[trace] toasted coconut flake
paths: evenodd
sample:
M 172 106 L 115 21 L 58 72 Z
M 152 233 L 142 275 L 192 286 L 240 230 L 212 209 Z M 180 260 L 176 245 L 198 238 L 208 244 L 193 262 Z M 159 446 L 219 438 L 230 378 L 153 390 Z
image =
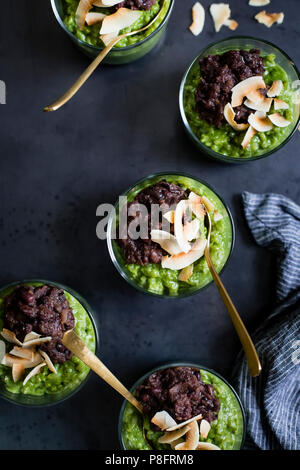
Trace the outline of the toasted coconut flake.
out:
M 283 89 L 283 82 L 280 80 L 275 80 L 272 84 L 271 88 L 268 90 L 267 95 L 268 97 L 272 97 L 272 98 L 276 97 L 280 95 Z
M 87 13 L 85 20 L 88 25 L 90 26 L 100 22 L 104 19 L 106 15 L 102 13 L 96 12 L 91 12 Z
M 32 331 L 33 332 L 28 333 L 25 337 L 23 343 L 23 344 L 27 342 L 41 337 L 41 335 L 36 333 Z
M 18 340 L 15 334 L 16 333 L 14 333 L 7 329 L 3 328 L 3 329 L 1 332 L 2 337 L 8 342 L 14 344 L 21 346 L 22 346 L 22 342 Z
M 198 414 L 200 415 L 197 415 L 184 422 L 180 423 L 168 428 L 167 429 L 168 432 L 174 431 L 183 427 L 195 421 L 202 419 L 202 414 Z
M 273 128 L 273 124 L 272 123 L 266 114 L 262 112 L 256 111 L 254 114 L 250 114 L 248 118 L 249 123 L 253 128 L 259 132 L 266 132 L 272 129 Z
M 242 81 L 236 85 L 232 88 L 232 98 L 231 105 L 233 108 L 242 105 L 244 97 L 246 97 L 254 102 L 258 102 L 263 100 L 264 98 L 259 91 L 259 89 L 263 89 L 267 87 L 262 76 L 254 76 L 246 79 Z
M 176 211 L 173 210 L 169 211 L 164 214 L 163 213 L 163 217 L 167 220 L 172 224 L 174 224 L 175 212 Z
M 252 6 L 259 7 L 268 5 L 270 2 L 270 0 L 249 0 L 249 5 Z
M 181 253 L 177 255 L 167 256 L 163 257 L 161 264 L 163 268 L 167 268 L 173 270 L 180 270 L 192 264 L 203 256 L 207 241 L 204 239 L 198 239 L 193 245 L 191 249 L 188 253 Z
M 289 126 L 291 123 L 291 121 L 290 121 L 285 118 L 279 113 L 269 114 L 268 117 L 269 119 L 275 126 L 283 128 Z
M 9 354 L 5 354 L 5 355 L 0 363 L 6 366 L 11 367 L 15 364 L 19 364 L 23 365 L 25 369 L 27 368 L 31 368 L 36 366 L 42 362 L 42 358 L 39 353 L 35 352 L 32 360 L 30 360 L 14 356 Z
M 46 366 L 46 362 L 42 362 L 33 369 L 31 371 L 26 377 L 24 381 L 23 382 L 23 386 L 25 386 L 28 381 L 34 376 L 40 373 L 41 368 L 45 366 Z
M 263 24 L 269 28 L 275 23 L 282 24 L 282 23 L 284 19 L 284 14 L 283 12 L 279 13 L 268 13 L 264 10 L 255 15 L 255 19 L 260 23 Z
M 208 211 L 211 212 L 213 212 L 215 210 L 215 206 L 214 205 L 206 196 L 202 196 L 202 199 L 203 203 Z
M 230 18 L 231 12 L 229 5 L 230 4 L 220 3 L 213 3 L 210 7 L 210 12 L 214 22 L 215 30 L 217 32 L 219 32 L 221 28 L 226 22 Z
M 156 413 L 151 420 L 151 422 L 157 426 L 162 430 L 166 430 L 168 428 L 176 426 L 176 422 L 167 411 L 162 411 Z
M 280 99 L 276 98 L 274 98 L 274 108 L 276 111 L 279 110 L 285 110 L 289 108 L 289 104 L 286 102 Z
M 48 336 L 50 337 L 42 337 L 38 338 L 28 341 L 22 345 L 26 348 L 33 346 L 37 346 L 43 343 L 51 341 L 52 337 Z
M 186 201 L 185 200 L 181 200 L 177 205 L 176 207 L 174 219 L 174 233 L 181 251 L 185 253 L 188 253 L 191 249 L 191 245 L 189 244 L 184 236 L 184 230 L 183 221 L 186 210 L 188 206 Z
M 189 429 L 189 427 L 188 425 L 174 431 L 168 432 L 166 432 L 163 436 L 159 438 L 158 442 L 161 443 L 165 444 L 169 444 L 175 441 L 176 441 L 187 433 Z
M 206 212 L 205 208 L 203 204 L 202 199 L 200 196 L 193 192 L 192 191 L 189 195 L 189 205 L 192 211 L 197 218 L 202 220 Z
M 184 445 L 180 444 L 175 447 L 176 450 L 195 450 L 199 442 L 199 429 L 198 425 L 196 421 L 194 421 L 189 424 L 188 428 L 189 428 L 186 435 L 186 441 Z
M 238 22 L 232 19 L 227 20 L 224 24 L 230 29 L 230 30 L 235 31 L 239 25 Z
M 193 272 L 193 264 L 189 266 L 188 266 L 181 271 L 178 277 L 178 280 L 183 282 L 187 282 L 190 277 L 192 276 Z
M 217 222 L 223 219 L 223 216 L 217 209 L 214 213 L 214 222 Z
M 206 439 L 210 431 L 211 427 L 210 423 L 206 420 L 205 419 L 201 420 L 199 427 L 201 437 L 205 439 Z
M 230 103 L 227 103 L 224 109 L 224 116 L 229 125 L 237 131 L 242 131 L 246 130 L 249 126 L 249 124 L 247 123 L 243 124 L 245 123 L 240 124 L 236 123 L 235 118 L 236 114 L 233 109 Z
M 51 372 L 57 374 L 56 368 L 55 367 L 50 358 L 46 352 L 42 350 L 39 350 L 39 352 L 41 355 L 45 360 L 46 364 Z
M 24 374 L 25 370 L 24 365 L 20 364 L 14 364 L 12 367 L 12 376 L 14 383 L 20 381 Z
M 85 22 L 86 16 L 90 9 L 92 8 L 93 4 L 93 0 L 80 0 L 75 14 L 75 20 L 78 27 L 81 31 L 83 29 Z
M 99 7 L 111 7 L 120 3 L 120 0 L 93 0 L 93 5 Z
M 222 450 L 219 447 L 213 444 L 206 442 L 199 442 L 195 450 Z
M 5 355 L 6 351 L 6 347 L 4 341 L 0 340 L 0 363 L 1 363 Z
M 202 31 L 204 26 L 205 18 L 205 11 L 201 3 L 200 2 L 196 2 L 193 7 L 192 10 L 192 15 L 193 21 L 190 27 L 189 28 L 192 33 L 196 36 L 198 36 Z
M 28 349 L 24 347 L 15 346 L 10 352 L 11 355 L 25 359 L 30 360 L 28 361 L 33 361 L 34 356 L 34 352 L 33 349 Z
M 117 37 L 119 32 L 117 32 L 119 31 L 111 33 L 102 35 L 101 34 L 100 38 L 104 44 L 106 46 L 107 46 Z
M 183 233 L 186 240 L 189 241 L 196 239 L 199 234 L 200 227 L 200 223 L 198 219 L 194 219 L 191 221 L 184 225 Z
M 111 33 L 114 33 L 123 29 L 130 26 L 138 20 L 142 12 L 138 10 L 133 10 L 126 8 L 120 8 L 113 14 L 109 15 L 104 18 L 100 31 L 100 34 L 103 35 Z
M 165 251 L 171 255 L 176 255 L 180 253 L 181 253 L 181 249 L 174 235 L 173 235 L 168 232 L 160 230 L 152 230 L 150 234 L 152 241 L 159 244 Z
M 247 99 L 244 103 L 245 106 L 256 111 L 260 111 L 265 113 L 269 112 L 270 109 L 272 104 L 273 98 L 264 98 L 263 100 L 255 103 Z
M 250 143 L 252 139 L 257 132 L 251 125 L 250 126 L 247 131 L 241 144 L 243 149 L 246 149 Z

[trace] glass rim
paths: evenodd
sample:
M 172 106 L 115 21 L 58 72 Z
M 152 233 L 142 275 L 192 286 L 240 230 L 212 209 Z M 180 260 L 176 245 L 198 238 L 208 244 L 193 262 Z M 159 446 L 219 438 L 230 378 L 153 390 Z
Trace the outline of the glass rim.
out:
M 244 407 L 239 396 L 236 391 L 233 387 L 222 375 L 210 368 L 191 362 L 175 361 L 152 368 L 149 372 L 145 373 L 142 377 L 137 380 L 130 389 L 130 392 L 133 393 L 138 386 L 147 378 L 152 374 L 158 371 L 169 368 L 178 367 L 192 367 L 197 369 L 206 371 L 217 377 L 225 383 L 231 391 L 235 397 L 239 405 L 242 417 L 243 425 L 243 435 L 241 440 L 240 451 L 243 447 L 245 442 L 246 434 L 246 415 Z M 118 422 L 118 437 L 120 446 L 122 450 L 127 450 L 123 440 L 122 431 L 122 427 L 124 411 L 128 401 L 124 399 L 120 410 Z
M 27 278 L 19 281 L 15 281 L 0 287 L 0 294 L 7 289 L 24 284 L 37 283 L 41 283 L 60 288 L 73 296 L 84 308 L 92 324 L 95 336 L 95 354 L 97 354 L 99 347 L 99 335 L 96 323 L 90 306 L 86 300 L 77 292 L 71 288 L 59 282 L 51 281 L 39 278 Z M 0 388 L 0 397 L 9 402 L 15 405 L 28 408 L 41 408 L 53 406 L 59 404 L 72 397 L 82 389 L 92 375 L 92 370 L 90 369 L 86 376 L 70 393 L 56 401 L 45 403 L 21 403 L 13 398 L 14 394 L 9 392 L 11 397 L 4 395 Z M 19 397 L 20 395 L 30 397 L 34 400 L 36 398 L 42 398 L 42 396 L 26 395 L 17 393 L 15 397 Z M 52 397 L 56 394 L 46 394 L 45 397 Z
M 179 94 L 179 105 L 180 115 L 185 129 L 189 136 L 197 146 L 201 147 L 201 151 L 208 157 L 226 163 L 247 163 L 271 156 L 273 154 L 278 151 L 288 143 L 296 132 L 300 122 L 300 107 L 299 110 L 299 114 L 294 127 L 289 134 L 278 146 L 263 154 L 251 157 L 231 157 L 215 151 L 201 142 L 197 136 L 194 133 L 187 119 L 183 103 L 183 97 L 186 80 L 191 70 L 200 57 L 204 55 L 207 49 L 230 40 L 241 40 L 239 39 L 257 41 L 267 45 L 276 50 L 286 58 L 290 63 L 300 81 L 300 74 L 299 70 L 292 59 L 288 55 L 288 54 L 275 44 L 267 40 L 251 36 L 241 36 L 232 36 L 210 43 L 200 51 L 187 68 L 180 83 Z
M 143 293 L 162 299 L 177 299 L 186 298 L 197 294 L 210 286 L 214 281 L 212 279 L 204 286 L 192 291 L 184 292 L 178 295 L 174 296 L 152 292 L 140 286 L 129 277 L 123 268 L 119 263 L 116 258 L 112 244 L 111 234 L 111 230 L 114 219 L 114 212 L 112 212 L 109 217 L 107 227 L 107 245 L 111 260 L 113 264 L 121 276 L 133 287 Z M 126 196 L 138 185 L 149 179 L 151 179 L 162 176 L 181 176 L 189 178 L 205 186 L 215 194 L 224 206 L 229 218 L 232 236 L 230 250 L 227 258 L 222 268 L 218 274 L 221 275 L 227 266 L 232 254 L 235 245 L 236 235 L 234 221 L 230 210 L 227 204 L 220 195 L 216 192 L 214 188 L 204 180 L 198 178 L 184 172 L 168 171 L 153 173 L 140 179 L 132 185 L 118 197 Z M 119 203 L 118 199 L 114 206 L 115 214 L 116 214 L 119 207 Z
M 105 49 L 105 45 L 104 47 L 95 46 L 84 41 L 76 37 L 65 25 L 60 15 L 56 6 L 57 0 L 51 0 L 51 4 L 54 15 L 57 21 L 63 30 L 69 35 L 72 40 L 76 42 L 80 45 L 86 47 L 99 53 Z M 129 51 L 134 48 L 138 46 L 143 44 L 149 40 L 161 30 L 165 25 L 169 19 L 174 6 L 175 0 L 170 0 L 169 8 L 165 16 L 161 22 L 155 30 L 148 36 L 134 44 L 120 48 L 113 48 L 109 53 L 114 52 Z

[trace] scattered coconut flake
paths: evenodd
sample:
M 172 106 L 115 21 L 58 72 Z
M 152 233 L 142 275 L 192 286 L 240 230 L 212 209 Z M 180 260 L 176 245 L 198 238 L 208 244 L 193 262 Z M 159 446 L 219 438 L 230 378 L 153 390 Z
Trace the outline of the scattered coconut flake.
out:
M 250 126 L 247 131 L 241 144 L 243 149 L 246 149 L 257 132 L 251 125 Z
M 231 12 L 229 5 L 230 4 L 220 3 L 213 3 L 210 7 L 210 12 L 214 22 L 215 30 L 217 32 L 219 32 L 221 28 L 226 22 L 230 18 Z
M 171 427 L 167 428 L 167 432 L 169 432 L 182 428 L 182 427 L 187 425 L 195 421 L 202 419 L 202 414 L 198 414 L 200 415 L 197 415 L 184 422 L 177 424 Z
M 42 350 L 39 350 L 39 352 L 41 355 L 45 360 L 46 364 L 51 372 L 57 374 L 56 368 L 55 367 L 50 358 L 46 352 Z
M 176 422 L 167 411 L 162 411 L 156 413 L 151 420 L 151 422 L 157 426 L 162 430 L 166 430 L 166 429 L 171 427 L 176 426 Z
M 189 427 L 188 425 L 174 431 L 168 432 L 167 432 L 161 437 L 158 440 L 159 443 L 168 444 L 169 444 L 179 439 L 187 433 L 189 429 Z
M 178 280 L 183 282 L 187 282 L 190 277 L 192 276 L 193 272 L 193 264 L 189 266 L 188 266 L 181 271 L 178 277 Z
M 212 450 L 210 451 L 217 450 L 222 450 L 219 447 L 213 444 L 206 442 L 199 442 L 195 450 Z
M 272 84 L 271 88 L 268 90 L 267 95 L 268 97 L 272 97 L 272 98 L 276 97 L 280 95 L 283 89 L 283 82 L 280 80 L 275 80 Z
M 199 429 L 198 425 L 196 421 L 194 421 L 189 424 L 189 428 L 186 435 L 186 440 L 184 444 L 179 444 L 174 448 L 177 450 L 194 450 L 196 449 L 199 442 Z
M 24 365 L 20 364 L 13 364 L 12 369 L 12 376 L 14 383 L 15 383 L 21 380 L 21 379 L 24 374 L 25 370 Z
M 214 222 L 217 222 L 223 219 L 223 216 L 217 209 L 214 213 Z
M 263 24 L 269 28 L 275 23 L 282 24 L 284 19 L 284 14 L 283 12 L 279 13 L 268 13 L 264 10 L 255 15 L 255 19 L 260 23 Z
M 154 242 L 159 244 L 165 251 L 171 255 L 176 255 L 180 253 L 182 251 L 177 241 L 176 237 L 168 232 L 161 230 L 152 230 L 150 234 L 151 240 Z
M 96 12 L 91 12 L 87 13 L 85 20 L 88 25 L 90 26 L 100 22 L 104 19 L 106 15 L 102 13 Z
M 37 346 L 43 343 L 51 341 L 52 337 L 48 336 L 50 337 L 42 337 L 30 340 L 23 344 L 23 347 L 27 348 L 33 346 Z
M 289 104 L 282 100 L 277 98 L 274 98 L 274 108 L 276 111 L 279 110 L 285 110 L 289 108 Z
M 23 386 L 25 386 L 28 381 L 34 376 L 38 374 L 39 374 L 40 371 L 42 367 L 46 366 L 46 362 L 42 362 L 42 363 L 38 365 L 33 369 L 30 372 L 26 377 L 24 381 L 23 382 Z
M 183 221 L 186 210 L 188 206 L 187 201 L 183 200 L 181 200 L 177 205 L 175 210 L 174 223 L 174 233 L 177 240 L 179 246 L 182 252 L 187 253 L 191 250 L 191 245 L 187 241 L 184 236 L 184 228 Z
M 210 424 L 207 420 L 203 419 L 204 420 L 201 420 L 199 427 L 201 437 L 205 439 L 206 439 L 209 433 L 211 428 Z
M 206 213 L 206 211 L 202 201 L 202 199 L 200 196 L 193 192 L 190 192 L 189 196 L 189 200 L 190 202 L 189 206 L 194 214 L 197 218 L 202 220 Z
M 126 8 L 119 8 L 115 13 L 107 16 L 103 20 L 102 25 L 100 30 L 100 34 L 103 35 L 111 33 L 114 33 L 123 29 L 130 26 L 138 20 L 142 12 L 138 10 L 133 10 Z
M 230 29 L 230 30 L 235 31 L 239 25 L 238 22 L 232 19 L 228 19 L 224 24 L 226 26 Z
M 4 341 L 0 340 L 0 363 L 1 363 L 5 355 L 6 351 L 6 347 Z
M 13 367 L 14 364 L 20 364 L 24 366 L 24 368 L 31 368 L 36 366 L 42 362 L 42 358 L 39 353 L 35 352 L 32 360 L 30 360 L 14 356 L 7 353 L 4 356 L 1 362 L 1 364 L 9 367 Z
M 3 328 L 3 329 L 1 332 L 2 337 L 8 342 L 14 344 L 21 346 L 22 346 L 22 342 L 18 340 L 15 334 L 16 333 L 14 333 L 7 329 Z
M 193 7 L 192 10 L 192 15 L 193 21 L 190 27 L 189 28 L 192 33 L 196 36 L 198 36 L 202 31 L 204 26 L 205 18 L 205 11 L 201 3 L 200 2 L 196 2 Z
M 242 81 L 236 85 L 232 88 L 232 98 L 231 105 L 233 108 L 239 106 L 243 104 L 243 99 L 246 97 L 253 102 L 258 102 L 263 100 L 264 98 L 259 91 L 259 89 L 267 88 L 262 76 L 254 76 L 246 79 Z
M 237 131 L 242 131 L 246 130 L 249 126 L 249 124 L 248 123 L 244 123 L 238 124 L 235 120 L 236 113 L 234 111 L 230 103 L 227 103 L 225 107 L 224 108 L 224 116 L 229 125 Z
M 32 331 L 33 332 L 28 333 L 25 337 L 23 343 L 23 344 L 34 339 L 40 338 L 41 336 L 41 335 L 36 333 Z
M 252 6 L 256 6 L 260 7 L 261 6 L 265 6 L 269 4 L 270 2 L 270 0 L 249 0 L 249 5 Z
M 93 5 L 93 0 L 80 0 L 75 14 L 75 18 L 76 24 L 80 30 L 82 30 L 84 26 L 86 17 L 87 14 L 92 7 Z
M 11 355 L 32 361 L 34 357 L 34 352 L 32 349 L 28 349 L 23 347 L 15 346 L 10 352 Z
M 265 113 L 269 112 L 270 109 L 272 104 L 273 98 L 265 98 L 261 101 L 256 103 L 251 101 L 248 98 L 244 103 L 244 105 L 251 109 L 258 111 L 265 112 Z
M 198 239 L 193 245 L 191 249 L 187 254 L 183 252 L 179 254 L 170 256 L 166 256 L 162 258 L 161 267 L 173 270 L 180 270 L 192 264 L 203 256 L 207 241 L 206 239 Z
M 273 128 L 273 124 L 265 113 L 258 111 L 257 110 L 254 114 L 250 114 L 248 118 L 249 123 L 253 128 L 259 132 L 266 132 L 272 129 Z
M 279 113 L 269 114 L 268 117 L 269 119 L 275 126 L 283 128 L 288 126 L 292 123 Z
M 163 217 L 167 220 L 172 224 L 174 224 L 175 212 L 176 211 L 173 210 L 169 211 L 164 214 L 163 213 Z
M 119 31 L 111 33 L 108 34 L 100 35 L 100 39 L 101 39 L 105 46 L 108 46 L 114 39 L 118 37 Z
M 196 239 L 199 234 L 200 226 L 200 222 L 198 219 L 194 219 L 183 226 L 183 234 L 186 240 L 189 241 Z

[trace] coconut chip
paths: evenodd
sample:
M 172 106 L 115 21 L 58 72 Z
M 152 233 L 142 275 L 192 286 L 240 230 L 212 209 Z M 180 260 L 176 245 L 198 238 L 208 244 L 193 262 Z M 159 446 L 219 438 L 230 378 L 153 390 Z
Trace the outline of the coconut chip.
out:
M 24 365 L 20 364 L 14 364 L 12 367 L 12 376 L 14 383 L 15 383 L 21 380 L 21 379 L 24 374 L 25 370 Z
M 57 374 L 56 368 L 55 367 L 47 353 L 44 351 L 39 349 L 39 352 L 41 355 L 45 360 L 46 364 L 51 372 Z
M 174 233 L 181 251 L 181 252 L 188 253 L 191 249 L 191 245 L 189 244 L 184 236 L 184 231 L 183 220 L 185 212 L 188 207 L 188 204 L 186 200 L 181 200 L 177 205 L 175 210 L 174 223 Z
M 102 22 L 102 21 L 106 16 L 105 14 L 97 12 L 90 12 L 88 13 L 87 14 L 85 20 L 88 25 L 90 26 L 100 22 Z
M 237 131 L 242 131 L 246 130 L 249 126 L 249 124 L 247 123 L 242 123 L 240 124 L 236 123 L 235 118 L 236 114 L 230 103 L 227 103 L 225 107 L 224 108 L 224 116 L 226 120 L 231 127 Z
M 183 282 L 187 282 L 190 277 L 192 276 L 193 272 L 193 264 L 189 265 L 191 266 L 188 266 L 181 271 L 178 277 L 178 280 Z
M 24 346 L 22 347 L 28 348 L 26 347 L 37 346 L 43 343 L 51 341 L 52 337 L 48 336 L 50 337 L 42 337 L 38 338 L 28 341 L 22 345 Z
M 243 149 L 246 149 L 257 132 L 254 128 L 250 125 L 247 131 L 241 144 Z
M 200 223 L 198 219 L 194 219 L 183 226 L 183 234 L 186 240 L 189 241 L 196 239 L 199 234 L 200 227 Z
M 203 419 L 204 420 L 201 420 L 199 427 L 201 437 L 205 439 L 206 439 L 209 433 L 211 428 L 210 424 L 207 420 Z
M 188 428 L 189 428 L 186 435 L 186 440 L 184 443 L 178 444 L 175 448 L 175 450 L 194 450 L 196 449 L 199 442 L 199 429 L 198 424 L 195 420 L 189 424 Z
M 87 14 L 92 7 L 93 5 L 93 0 L 80 0 L 75 14 L 75 18 L 76 24 L 80 30 L 82 30 L 84 26 L 86 17 Z
M 279 13 L 268 13 L 264 10 L 255 15 L 255 19 L 260 23 L 263 24 L 269 28 L 275 23 L 282 24 L 284 19 L 284 14 L 283 12 Z
M 18 340 L 15 334 L 16 333 L 14 333 L 7 329 L 3 328 L 3 329 L 1 332 L 2 337 L 8 342 L 14 344 L 19 345 L 17 346 L 22 346 L 22 342 Z
M 195 421 L 202 419 L 202 414 L 199 414 L 190 419 L 183 422 L 175 425 L 171 427 L 167 428 L 167 432 L 169 432 L 174 431 L 183 427 Z
M 34 351 L 31 349 L 27 349 L 24 347 L 15 346 L 10 352 L 11 355 L 25 359 L 30 360 L 28 361 L 33 361 L 34 357 Z
M 188 425 L 174 431 L 168 432 L 167 432 L 161 437 L 158 440 L 159 443 L 168 444 L 178 440 L 179 439 L 187 433 L 189 429 L 189 425 Z
M 292 123 L 279 113 L 269 114 L 268 117 L 269 119 L 275 126 L 283 128 L 288 126 Z
M 163 257 L 161 264 L 162 268 L 167 268 L 173 270 L 180 270 L 192 264 L 202 257 L 204 253 L 207 241 L 206 239 L 198 239 L 192 246 L 191 250 L 187 253 L 183 252 L 177 255 L 167 256 Z
M 159 244 L 168 254 L 172 255 L 176 255 L 180 253 L 182 251 L 179 246 L 177 240 L 174 235 L 173 235 L 168 232 L 160 230 L 152 230 L 150 233 L 151 240 L 154 242 Z
M 162 430 L 166 430 L 167 428 L 171 428 L 177 425 L 176 422 L 167 411 L 162 411 L 156 413 L 151 420 L 151 422 L 157 426 Z
M 230 29 L 230 30 L 235 31 L 239 25 L 238 22 L 232 19 L 228 19 L 224 24 L 226 26 Z
M 270 0 L 249 0 L 249 5 L 251 6 L 255 6 L 256 8 L 256 6 L 260 7 L 261 6 L 265 6 L 269 4 L 270 2 Z
M 244 103 L 244 105 L 248 107 L 250 109 L 257 111 L 265 112 L 265 113 L 269 112 L 270 109 L 272 104 L 273 98 L 264 98 L 263 100 L 255 103 L 247 99 Z
M 283 82 L 280 80 L 275 80 L 272 84 L 272 85 L 268 91 L 267 94 L 268 97 L 272 97 L 272 98 L 276 97 L 280 95 L 283 89 Z
M 264 81 L 262 76 L 254 76 L 246 79 L 242 81 L 236 85 L 232 88 L 232 95 L 231 106 L 234 108 L 243 104 L 244 97 L 246 97 L 253 102 L 256 103 L 264 100 L 263 96 L 259 90 L 261 89 L 265 89 L 266 85 Z
M 217 32 L 219 32 L 222 26 L 225 25 L 226 21 L 229 20 L 231 14 L 231 10 L 230 9 L 229 4 L 221 3 L 213 3 L 210 7 L 210 12 L 214 22 L 215 30 Z
M 23 386 L 27 385 L 26 384 L 31 378 L 39 373 L 42 367 L 46 366 L 46 362 L 42 362 L 31 370 L 29 374 L 28 374 L 23 382 Z
M 209 450 L 213 451 L 214 450 L 222 450 L 219 447 L 211 443 L 205 442 L 199 442 L 195 450 Z
M 203 204 L 202 199 L 200 196 L 193 192 L 190 192 L 189 197 L 189 207 L 196 217 L 200 219 L 204 219 L 203 218 L 206 213 L 205 207 Z
M 275 111 L 280 110 L 285 110 L 289 108 L 289 104 L 282 100 L 277 98 L 274 98 L 274 107 Z
M 102 25 L 100 30 L 100 34 L 103 35 L 111 33 L 115 33 L 125 28 L 130 26 L 138 20 L 142 12 L 138 10 L 133 10 L 126 8 L 119 8 L 115 13 L 107 16 L 103 20 Z
M 192 10 L 192 15 L 193 21 L 190 27 L 189 28 L 192 33 L 196 36 L 198 36 L 202 31 L 204 26 L 205 18 L 205 11 L 203 7 L 200 2 L 196 2 L 193 7 Z
M 111 7 L 120 3 L 120 0 L 93 0 L 93 5 L 97 7 L 104 7 L 106 8 Z
M 40 338 L 41 336 L 41 335 L 36 333 L 32 331 L 33 332 L 28 333 L 25 337 L 23 343 L 23 344 L 34 339 Z
M 111 33 L 108 34 L 100 35 L 100 38 L 106 47 L 107 46 L 118 36 L 119 31 Z
M 257 111 L 253 114 L 250 114 L 248 118 L 249 123 L 253 128 L 259 132 L 266 132 L 272 129 L 273 128 L 273 124 L 272 123 L 266 114 L 262 112 Z

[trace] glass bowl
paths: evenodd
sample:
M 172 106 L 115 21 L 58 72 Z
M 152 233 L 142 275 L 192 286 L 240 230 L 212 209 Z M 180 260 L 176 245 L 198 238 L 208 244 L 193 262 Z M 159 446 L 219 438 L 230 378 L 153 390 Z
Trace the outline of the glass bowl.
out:
M 291 138 L 297 129 L 300 118 L 300 102 L 293 104 L 293 121 L 287 130 L 287 133 L 278 144 L 273 147 L 263 149 L 262 153 L 247 157 L 233 157 L 220 153 L 205 145 L 194 132 L 187 117 L 184 103 L 186 96 L 186 83 L 188 79 L 192 77 L 195 72 L 196 68 L 199 68 L 199 59 L 210 54 L 221 54 L 232 49 L 260 49 L 262 55 L 276 54 L 276 63 L 283 68 L 287 75 L 290 84 L 300 79 L 299 72 L 294 63 L 281 49 L 269 42 L 264 40 L 248 37 L 238 36 L 228 38 L 211 44 L 201 51 L 199 55 L 195 58 L 185 73 L 180 86 L 179 97 L 179 105 L 181 117 L 187 134 L 199 150 L 201 152 L 209 157 L 222 162 L 235 163 L 243 163 L 267 157 L 283 147 Z
M 164 18 L 158 27 L 148 36 L 142 40 L 132 45 L 121 48 L 113 48 L 102 62 L 108 64 L 117 65 L 129 63 L 141 58 L 151 51 L 163 37 L 174 6 L 175 0 L 171 0 L 169 8 Z M 91 58 L 95 58 L 104 48 L 91 45 L 79 39 L 67 28 L 62 19 L 63 17 L 63 0 L 51 0 L 51 3 L 54 14 L 58 22 L 61 27 L 69 37 L 84 54 Z
M 5 387 L 3 383 L 0 383 L 0 397 L 5 399 L 14 404 L 31 407 L 41 407 L 55 405 L 62 402 L 71 397 L 81 389 L 86 384 L 91 374 L 90 370 L 80 383 L 57 393 L 47 394 L 40 396 L 10 392 Z M 14 287 L 21 284 L 45 284 L 62 289 L 76 299 L 84 308 L 92 324 L 95 337 L 95 353 L 97 353 L 99 342 L 98 332 L 92 312 L 91 308 L 84 298 L 72 289 L 60 283 L 41 279 L 28 279 L 20 281 L 14 282 L 5 286 L 0 289 L 0 299 L 5 292 Z
M 223 200 L 214 190 L 211 186 L 204 181 L 184 173 L 170 172 L 163 172 L 150 175 L 140 180 L 121 195 L 127 197 L 129 202 L 143 189 L 148 186 L 152 185 L 163 179 L 177 183 L 178 179 L 185 184 L 187 188 L 195 186 L 198 188 L 200 186 L 205 188 L 206 194 L 213 194 L 217 199 L 220 208 L 226 213 L 228 217 L 224 217 L 224 223 L 226 228 L 230 233 L 225 248 L 226 252 L 224 262 L 220 268 L 217 272 L 222 272 L 227 264 L 233 249 L 235 240 L 235 234 L 234 223 L 229 208 Z M 118 216 L 120 208 L 119 199 L 115 205 L 115 209 L 110 215 L 107 227 L 107 243 L 110 256 L 114 265 L 123 278 L 132 286 L 144 293 L 152 295 L 161 298 L 174 298 L 176 299 L 186 297 L 195 294 L 212 282 L 212 278 L 209 272 L 208 267 L 205 262 L 205 276 L 201 285 L 183 288 L 175 295 L 163 293 L 159 293 L 150 290 L 138 284 L 131 273 L 126 266 L 122 250 L 114 239 L 112 235 L 115 229 L 118 225 Z
M 239 397 L 236 392 L 230 384 L 219 374 L 213 370 L 202 366 L 198 364 L 186 362 L 176 362 L 157 367 L 153 369 L 149 372 L 142 376 L 132 387 L 130 391 L 133 393 L 139 385 L 143 383 L 145 379 L 155 372 L 168 368 L 179 367 L 192 367 L 209 373 L 215 376 L 223 382 L 228 388 L 232 394 L 232 399 L 234 402 L 236 407 L 239 411 L 238 415 L 239 415 L 237 424 L 239 433 L 238 431 L 233 447 L 229 450 L 238 450 L 242 449 L 245 440 L 246 430 L 246 423 L 245 412 L 243 406 Z M 118 433 L 120 445 L 123 450 L 127 450 L 123 437 L 122 431 L 123 419 L 125 408 L 128 402 L 124 400 L 121 408 L 119 417 L 118 426 Z M 170 449 L 171 452 L 175 452 L 173 451 Z

